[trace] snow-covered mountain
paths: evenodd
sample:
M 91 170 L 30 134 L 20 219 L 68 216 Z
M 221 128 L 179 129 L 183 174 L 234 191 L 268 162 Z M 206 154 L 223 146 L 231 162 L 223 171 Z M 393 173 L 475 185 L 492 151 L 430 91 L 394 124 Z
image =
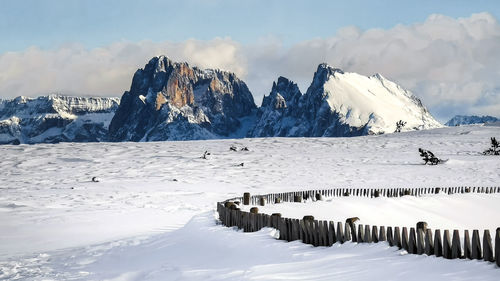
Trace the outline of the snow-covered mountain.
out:
M 106 139 L 108 125 L 118 106 L 119 98 L 113 98 L 73 97 L 58 95 L 50 95 L 36 98 L 18 97 L 11 100 L 0 100 L 0 144 L 39 143 L 51 143 L 65 141 L 83 142 L 96 141 L 101 141 Z
M 253 97 L 245 83 L 234 74 L 226 71 L 208 69 L 204 70 L 195 67 L 191 67 L 186 63 L 176 63 L 164 56 L 152 58 L 143 69 L 139 69 L 134 75 L 130 91 L 125 92 L 121 99 L 120 105 L 109 127 L 110 139 L 114 141 L 144 141 L 204 139 L 229 137 L 242 129 L 243 120 L 253 115 L 256 108 Z
M 249 137 L 289 136 L 304 137 L 337 137 L 373 134 L 391 133 L 396 130 L 396 123 L 401 120 L 407 123 L 401 131 L 436 128 L 443 126 L 434 119 L 418 98 L 408 91 L 378 74 L 368 77 L 354 73 L 348 73 L 325 64 L 320 64 L 306 93 L 302 95 L 296 84 L 282 76 L 274 83 L 270 94 L 263 99 L 262 107 L 258 110 L 256 123 L 249 133 Z
M 13 143 L 32 143 L 70 141 L 76 142 L 99 141 L 148 141 L 208 139 L 217 138 L 289 136 L 294 137 L 339 137 L 391 133 L 396 130 L 396 123 L 400 120 L 406 122 L 401 131 L 435 128 L 443 126 L 434 119 L 420 101 L 408 91 L 378 74 L 368 77 L 354 73 L 348 73 L 325 64 L 320 64 L 306 93 L 302 94 L 296 84 L 281 76 L 273 84 L 270 94 L 264 97 L 261 108 L 257 109 L 253 97 L 245 83 L 230 72 L 208 69 L 204 70 L 181 63 L 174 62 L 162 55 L 151 59 L 144 68 L 136 71 L 130 90 L 124 93 L 120 101 L 116 98 L 84 98 L 53 95 L 32 99 L 23 97 L 0 101 L 0 144 Z
M 492 123 L 500 121 L 500 119 L 492 116 L 476 116 L 474 115 L 470 116 L 460 115 L 456 115 L 447 122 L 444 124 L 447 126 L 453 126 L 466 125 L 475 124 Z

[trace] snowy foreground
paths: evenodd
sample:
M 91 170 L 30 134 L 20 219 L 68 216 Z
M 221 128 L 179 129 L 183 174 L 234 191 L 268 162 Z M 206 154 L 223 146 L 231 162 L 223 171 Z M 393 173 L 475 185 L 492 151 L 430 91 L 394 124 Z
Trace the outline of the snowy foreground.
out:
M 277 232 L 269 228 L 256 233 L 242 233 L 216 224 L 215 203 L 248 192 L 259 194 L 281 191 L 349 187 L 499 186 L 500 182 L 500 157 L 480 155 L 489 145 L 489 137 L 500 137 L 500 127 L 466 126 L 387 135 L 350 138 L 280 138 L 144 143 L 66 143 L 51 145 L 0 146 L 0 183 L 0 280 L 376 280 L 500 280 L 500 269 L 491 263 L 410 255 L 384 244 L 346 244 L 314 248 L 296 241 L 289 243 L 273 239 Z M 426 220 L 431 228 L 468 229 L 494 229 L 500 226 L 500 195 L 458 194 L 451 196 L 412 198 L 337 198 L 330 201 L 293 205 L 287 204 L 266 207 L 269 212 L 279 211 L 285 216 L 314 215 L 318 218 L 339 221 L 353 215 L 359 216 L 364 224 L 413 226 L 415 221 Z M 416 150 L 420 147 L 431 150 L 440 158 L 450 159 L 445 165 L 423 166 Z M 229 151 L 231 145 L 248 147 L 250 151 Z M 206 149 L 211 153 L 207 160 L 199 158 Z M 98 176 L 100 183 L 91 182 L 92 176 Z

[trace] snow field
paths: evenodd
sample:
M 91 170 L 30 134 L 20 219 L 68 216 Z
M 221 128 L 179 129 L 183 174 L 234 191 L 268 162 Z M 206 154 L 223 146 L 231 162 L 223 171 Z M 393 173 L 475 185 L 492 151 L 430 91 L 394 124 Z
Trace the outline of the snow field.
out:
M 217 225 L 214 213 L 215 203 L 248 192 L 255 194 L 341 187 L 377 187 L 496 186 L 500 181 L 500 158 L 480 155 L 489 145 L 489 137 L 500 136 L 500 127 L 465 126 L 396 134 L 350 138 L 277 138 L 141 143 L 71 143 L 10 146 L 0 146 L 0 268 L 0 279 L 11 280 L 274 280 L 278 279 L 315 280 L 414 280 L 424 278 L 432 280 L 498 280 L 500 270 L 490 263 L 470 261 L 437 259 L 432 257 L 408 255 L 384 244 L 357 245 L 352 243 L 316 248 L 297 242 L 288 243 L 275 240 L 275 230 L 265 229 L 256 233 L 244 233 Z M 394 198 L 363 201 L 359 196 L 321 202 L 314 216 L 328 215 L 329 220 L 344 219 L 350 208 L 358 210 L 363 224 L 407 223 L 406 217 L 415 220 L 423 218 L 431 225 L 451 225 L 455 228 L 488 228 L 498 226 L 498 196 L 484 197 L 474 194 L 424 198 Z M 440 158 L 450 159 L 445 165 L 423 166 L 416 150 L 420 147 L 431 150 Z M 248 147 L 251 151 L 228 151 L 231 145 Z M 211 153 L 207 160 L 199 158 L 206 149 Z M 474 221 L 479 212 L 490 219 Z M 98 176 L 100 183 L 91 182 L 92 176 Z

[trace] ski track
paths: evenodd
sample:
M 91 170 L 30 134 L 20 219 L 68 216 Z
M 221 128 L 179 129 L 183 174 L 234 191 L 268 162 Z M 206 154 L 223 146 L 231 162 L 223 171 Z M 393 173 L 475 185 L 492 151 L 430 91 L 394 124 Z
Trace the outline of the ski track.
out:
M 0 203 L 0 280 L 275 280 L 279 279 L 314 280 L 392 280 L 426 278 L 433 280 L 498 280 L 500 272 L 492 263 L 457 260 L 452 261 L 430 257 L 409 255 L 383 244 L 358 245 L 350 243 L 329 248 L 313 248 L 298 242 L 287 243 L 274 240 L 275 231 L 267 228 L 257 233 L 242 233 L 215 224 L 214 214 L 215 202 L 249 192 L 253 194 L 339 187 L 380 187 L 497 186 L 500 182 L 500 158 L 479 154 L 489 146 L 489 137 L 500 137 L 500 127 L 465 126 L 406 133 L 350 138 L 274 138 L 142 143 L 72 143 L 1 146 Z M 383 214 L 397 213 L 403 210 L 409 214 L 408 223 L 401 214 L 392 218 L 394 223 L 411 226 L 422 216 L 434 225 L 442 224 L 459 229 L 475 227 L 481 229 L 499 226 L 500 197 L 496 194 L 489 197 L 474 194 L 425 198 L 409 198 L 372 200 L 353 197 L 292 207 L 267 206 L 298 217 L 317 210 L 318 219 L 343 220 L 353 208 L 362 210 L 362 224 L 387 225 L 392 221 L 379 222 L 383 215 L 368 210 L 383 206 Z M 440 158 L 450 159 L 445 165 L 423 166 L 416 150 L 420 147 L 431 150 Z M 248 147 L 251 151 L 229 151 L 231 145 Z M 206 149 L 211 153 L 207 160 L 199 158 Z M 92 176 L 97 176 L 100 182 L 91 182 Z M 474 207 L 483 204 L 477 213 Z

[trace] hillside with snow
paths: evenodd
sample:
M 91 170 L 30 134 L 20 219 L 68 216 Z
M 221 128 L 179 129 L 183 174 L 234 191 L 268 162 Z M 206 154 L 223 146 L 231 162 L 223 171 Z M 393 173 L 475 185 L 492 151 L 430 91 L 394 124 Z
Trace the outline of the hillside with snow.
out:
M 373 244 L 348 243 L 316 248 L 297 241 L 289 243 L 275 239 L 276 231 L 268 228 L 256 233 L 246 233 L 218 225 L 215 210 L 217 202 L 249 192 L 253 194 L 339 187 L 420 187 L 449 186 L 497 186 L 500 181 L 500 162 L 498 156 L 486 156 L 481 154 L 490 144 L 490 137 L 500 137 L 500 126 L 462 126 L 351 138 L 259 138 L 172 142 L 72 143 L 0 146 L 2 157 L 0 164 L 0 280 L 333 280 L 498 280 L 500 270 L 492 263 L 411 255 L 383 243 Z M 312 207 L 307 202 L 297 207 L 284 204 L 279 211 L 293 217 L 311 214 L 323 219 L 342 222 L 356 211 L 364 224 L 413 226 L 416 220 L 426 219 L 432 227 L 492 229 L 499 226 L 500 198 L 497 194 L 458 194 L 450 196 L 383 198 L 368 201 L 358 197 L 343 197 Z M 428 149 L 448 162 L 436 166 L 424 165 L 418 153 L 418 147 Z M 211 153 L 205 159 L 201 158 L 205 150 Z M 91 182 L 95 176 L 100 182 Z M 238 151 L 229 150 L 234 145 Z
M 500 119 L 497 118 L 492 116 L 477 116 L 473 115 L 469 116 L 465 115 L 457 115 L 455 116 L 445 123 L 446 126 L 455 126 L 466 125 L 477 124 L 492 123 L 499 122 L 500 120 Z
M 119 99 L 115 98 L 72 97 L 55 94 L 36 98 L 20 97 L 10 100 L 0 100 L 0 144 L 39 143 L 79 142 L 101 141 L 107 139 L 108 126 L 118 106 Z

